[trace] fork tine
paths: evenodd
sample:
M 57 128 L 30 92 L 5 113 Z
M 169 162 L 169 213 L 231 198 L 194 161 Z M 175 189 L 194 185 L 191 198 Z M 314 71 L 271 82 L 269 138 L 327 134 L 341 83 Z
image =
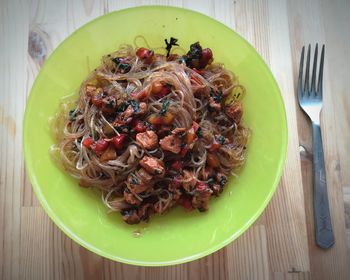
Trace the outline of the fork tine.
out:
M 309 76 L 310 60 L 310 49 L 311 47 L 309 43 L 308 48 L 306 64 L 305 82 L 304 85 L 304 94 L 308 94 L 309 96 Z
M 301 54 L 299 68 L 298 85 L 298 93 L 299 101 L 303 94 L 302 87 L 303 66 L 304 62 L 304 56 L 305 46 L 303 46 Z
M 323 73 L 324 59 L 325 49 L 325 45 L 323 44 L 321 53 L 320 64 L 319 71 L 318 82 L 317 91 L 320 96 L 321 97 L 322 97 L 322 93 L 323 77 Z
M 311 93 L 315 93 L 313 94 L 317 95 L 316 88 L 316 75 L 317 65 L 318 49 L 318 44 L 316 44 L 314 56 L 313 65 L 312 75 L 311 84 Z

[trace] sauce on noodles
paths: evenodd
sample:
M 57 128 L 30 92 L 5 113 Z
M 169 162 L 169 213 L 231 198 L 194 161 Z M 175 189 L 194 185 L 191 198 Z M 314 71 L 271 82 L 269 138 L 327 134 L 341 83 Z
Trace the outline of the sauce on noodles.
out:
M 117 51 L 103 57 L 101 65 L 90 74 L 81 86 L 78 99 L 69 112 L 62 110 L 58 113 L 56 121 L 64 125 L 56 127 L 57 144 L 52 149 L 55 157 L 70 175 L 78 179 L 81 187 L 94 187 L 102 190 L 102 200 L 110 210 L 120 212 L 124 221 L 132 225 L 147 220 L 155 213 L 162 214 L 178 204 L 189 210 L 196 209 L 202 212 L 208 210 L 208 204 L 211 196 L 218 196 L 226 185 L 228 176 L 244 164 L 246 146 L 250 131 L 242 125 L 241 121 L 243 112 L 241 100 L 244 88 L 230 71 L 226 70 L 222 64 L 214 63 L 212 51 L 208 48 L 202 48 L 199 42 L 192 44 L 189 51 L 184 55 L 171 54 L 171 47 L 177 44 L 177 39 L 171 38 L 166 44 L 166 55 L 156 53 L 149 48 L 134 48 L 129 45 L 123 45 Z M 64 109 L 72 106 L 65 104 Z

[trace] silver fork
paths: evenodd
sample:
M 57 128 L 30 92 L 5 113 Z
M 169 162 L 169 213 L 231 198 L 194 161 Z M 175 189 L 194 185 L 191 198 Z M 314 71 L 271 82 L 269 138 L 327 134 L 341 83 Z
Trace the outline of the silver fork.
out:
M 318 78 L 317 90 L 316 87 L 316 76 L 317 66 L 318 46 L 316 43 L 311 80 L 311 89 L 309 86 L 310 54 L 310 44 L 308 47 L 306 62 L 306 69 L 304 87 L 302 86 L 303 74 L 304 55 L 305 47 L 302 48 L 299 68 L 298 87 L 298 98 L 300 106 L 309 117 L 312 123 L 313 137 L 313 157 L 314 187 L 314 214 L 315 224 L 316 244 L 323 249 L 331 248 L 335 244 L 331 221 L 328 198 L 323 150 L 320 126 L 320 114 L 322 107 L 322 95 L 323 73 L 324 57 L 325 49 L 324 44 L 322 47 Z

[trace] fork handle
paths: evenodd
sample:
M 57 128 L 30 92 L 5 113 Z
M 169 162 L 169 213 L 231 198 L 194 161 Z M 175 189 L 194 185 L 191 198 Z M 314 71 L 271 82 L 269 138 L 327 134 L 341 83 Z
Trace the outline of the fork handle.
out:
M 320 125 L 312 123 L 313 133 L 313 155 L 314 177 L 314 216 L 315 220 L 316 240 L 316 244 L 323 249 L 327 249 L 333 246 L 335 242 L 334 237 L 331 221 L 327 190 L 326 177 L 325 170 L 324 155 L 321 134 Z

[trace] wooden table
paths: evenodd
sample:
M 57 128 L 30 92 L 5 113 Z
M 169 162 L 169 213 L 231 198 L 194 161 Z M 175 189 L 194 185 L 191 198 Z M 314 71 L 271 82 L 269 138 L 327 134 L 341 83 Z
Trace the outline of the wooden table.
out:
M 350 279 L 350 95 L 349 91 L 350 1 L 303 0 L 211 1 L 172 0 L 166 1 L 53 1 L 5 1 L 0 1 L 0 145 L 1 166 L 0 171 L 0 277 L 4 279 L 215 279 Z M 41 66 L 55 47 L 80 26 L 98 16 L 116 10 L 142 4 L 168 4 L 196 10 L 215 18 L 242 34 L 259 52 L 271 68 L 280 86 L 287 110 L 289 137 L 286 165 L 279 187 L 265 212 L 253 226 L 236 241 L 219 251 L 207 257 L 187 264 L 161 268 L 146 268 L 127 265 L 107 260 L 84 249 L 64 235 L 49 219 L 34 196 L 24 168 L 22 144 L 22 121 L 27 97 L 33 82 Z M 322 125 L 329 194 L 336 244 L 332 249 L 325 251 L 315 247 L 312 204 L 311 126 L 299 108 L 295 96 L 297 67 L 302 44 L 326 43 L 325 76 L 324 89 L 325 95 Z

